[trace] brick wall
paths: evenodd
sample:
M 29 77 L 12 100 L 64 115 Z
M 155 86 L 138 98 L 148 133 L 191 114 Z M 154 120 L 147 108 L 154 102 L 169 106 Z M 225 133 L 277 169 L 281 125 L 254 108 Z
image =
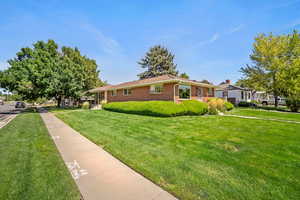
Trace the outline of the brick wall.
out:
M 117 94 L 116 96 L 112 96 L 112 91 L 108 91 L 107 98 L 108 102 L 125 101 L 138 101 L 157 100 L 161 100 L 172 101 L 174 100 L 174 96 L 173 94 L 174 89 L 173 87 L 174 83 L 163 84 L 163 89 L 162 93 L 158 94 L 151 94 L 150 91 L 150 86 L 146 86 L 134 88 L 131 88 L 131 95 L 126 96 L 124 95 L 123 94 L 123 89 L 117 90 Z
M 162 93 L 158 94 L 151 94 L 150 91 L 150 86 L 146 86 L 134 88 L 131 88 L 131 95 L 127 96 L 123 95 L 123 89 L 121 89 L 117 90 L 117 94 L 116 96 L 112 96 L 112 91 L 108 91 L 107 96 L 108 103 L 109 102 L 128 101 L 138 101 L 157 100 L 174 101 L 174 85 L 175 87 L 175 100 L 176 102 L 180 102 L 178 91 L 178 85 L 175 83 L 169 83 L 167 84 L 163 84 L 163 89 Z M 208 95 L 208 88 L 202 88 L 203 93 L 201 97 L 197 97 L 197 87 L 200 87 L 198 86 L 192 86 L 191 89 L 191 99 L 199 99 L 207 102 L 207 98 L 215 96 L 214 95 L 214 91 L 213 90 L 212 95 Z

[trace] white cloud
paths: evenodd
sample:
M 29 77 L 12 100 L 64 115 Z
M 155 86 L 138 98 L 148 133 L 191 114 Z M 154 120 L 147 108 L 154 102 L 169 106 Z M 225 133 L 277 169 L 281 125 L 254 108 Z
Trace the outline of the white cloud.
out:
M 4 70 L 8 68 L 9 64 L 7 62 L 3 61 L 1 62 L 0 60 L 0 70 Z
M 231 34 L 239 31 L 244 28 L 245 25 L 243 24 L 241 24 L 239 25 L 235 27 L 234 27 L 228 31 L 227 30 L 227 34 Z
M 209 41 L 209 43 L 213 43 L 214 42 L 218 39 L 219 39 L 220 35 L 217 33 L 215 33 L 211 38 Z
M 91 24 L 86 23 L 81 25 L 81 28 L 90 33 L 99 44 L 105 53 L 112 54 L 119 53 L 121 49 L 121 48 L 118 42 L 115 40 L 103 34 L 103 32 Z
M 202 46 L 213 43 L 220 38 L 220 34 L 218 33 L 214 33 L 208 40 L 204 40 L 195 45 L 197 47 Z

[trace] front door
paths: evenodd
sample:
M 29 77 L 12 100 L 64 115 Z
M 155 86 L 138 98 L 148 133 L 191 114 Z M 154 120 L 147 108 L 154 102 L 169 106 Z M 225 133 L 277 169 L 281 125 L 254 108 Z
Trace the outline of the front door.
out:
M 196 90 L 197 97 L 198 99 L 202 99 L 203 95 L 203 88 L 199 87 L 197 87 Z

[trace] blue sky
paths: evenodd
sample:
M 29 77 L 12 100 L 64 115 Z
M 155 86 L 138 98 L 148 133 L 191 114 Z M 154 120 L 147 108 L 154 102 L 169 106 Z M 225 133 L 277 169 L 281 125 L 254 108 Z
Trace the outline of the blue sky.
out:
M 272 32 L 276 34 L 290 33 L 293 29 L 300 30 L 300 0 L 256 0 L 248 1 L 226 0 L 151 0 L 96 1 L 22 0 L 1 1 L 0 8 L 0 69 L 6 68 L 8 59 L 14 57 L 16 52 L 22 47 L 29 46 L 37 40 L 54 39 L 60 46 L 65 45 L 79 48 L 85 55 L 96 60 L 100 68 L 101 78 L 113 84 L 137 79 L 136 75 L 142 71 L 137 63 L 151 46 L 158 44 L 164 45 L 175 54 L 175 58 L 179 71 L 188 73 L 191 79 L 201 80 L 206 79 L 218 83 L 226 79 L 237 80 L 241 75 L 238 70 L 248 62 L 254 37 L 258 34 Z

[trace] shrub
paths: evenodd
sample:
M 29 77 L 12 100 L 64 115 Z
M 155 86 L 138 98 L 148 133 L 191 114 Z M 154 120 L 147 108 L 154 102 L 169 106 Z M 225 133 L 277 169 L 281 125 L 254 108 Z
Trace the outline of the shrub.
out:
M 107 101 L 105 100 L 103 100 L 99 103 L 102 105 L 107 103 Z
M 223 111 L 229 110 L 233 108 L 233 105 L 229 102 L 227 102 L 220 98 L 211 98 L 208 100 L 209 114 L 218 114 L 218 112 L 225 112 Z M 228 109 L 227 109 L 226 105 L 228 105 Z M 231 108 L 229 107 L 232 106 Z
M 209 101 L 208 102 L 208 109 L 209 107 L 208 112 L 209 114 L 214 115 L 218 114 L 218 111 L 217 106 L 218 108 L 217 101 L 215 100 L 211 100 Z
M 226 110 L 229 111 L 233 109 L 234 107 L 234 106 L 231 102 L 225 101 L 224 104 Z
M 260 104 L 259 101 L 255 100 L 251 100 L 252 105 L 253 104 L 257 104 L 256 105 Z
M 103 105 L 103 109 L 112 111 L 125 113 L 136 114 L 155 116 L 168 117 L 172 116 L 189 115 L 198 115 L 205 114 L 207 111 L 207 107 L 206 103 L 196 101 L 192 100 L 188 100 L 178 104 L 170 101 L 138 101 L 120 102 L 116 102 L 110 103 Z
M 293 112 L 298 112 L 300 108 L 300 99 L 286 99 L 286 104 L 289 109 Z
M 217 109 L 222 112 L 226 111 L 225 110 L 225 106 L 224 105 L 225 101 L 222 99 L 218 98 L 217 100 L 216 98 Z
M 240 102 L 239 102 L 238 106 L 241 107 L 256 107 L 257 105 L 255 103 L 242 101 Z
M 90 108 L 89 102 L 84 102 L 82 105 L 82 109 L 89 109 L 89 106 Z
M 182 103 L 185 108 L 185 112 L 187 112 L 184 114 L 191 115 L 202 115 L 208 112 L 208 107 L 207 103 L 202 102 L 195 100 L 185 100 L 187 101 L 183 101 Z

